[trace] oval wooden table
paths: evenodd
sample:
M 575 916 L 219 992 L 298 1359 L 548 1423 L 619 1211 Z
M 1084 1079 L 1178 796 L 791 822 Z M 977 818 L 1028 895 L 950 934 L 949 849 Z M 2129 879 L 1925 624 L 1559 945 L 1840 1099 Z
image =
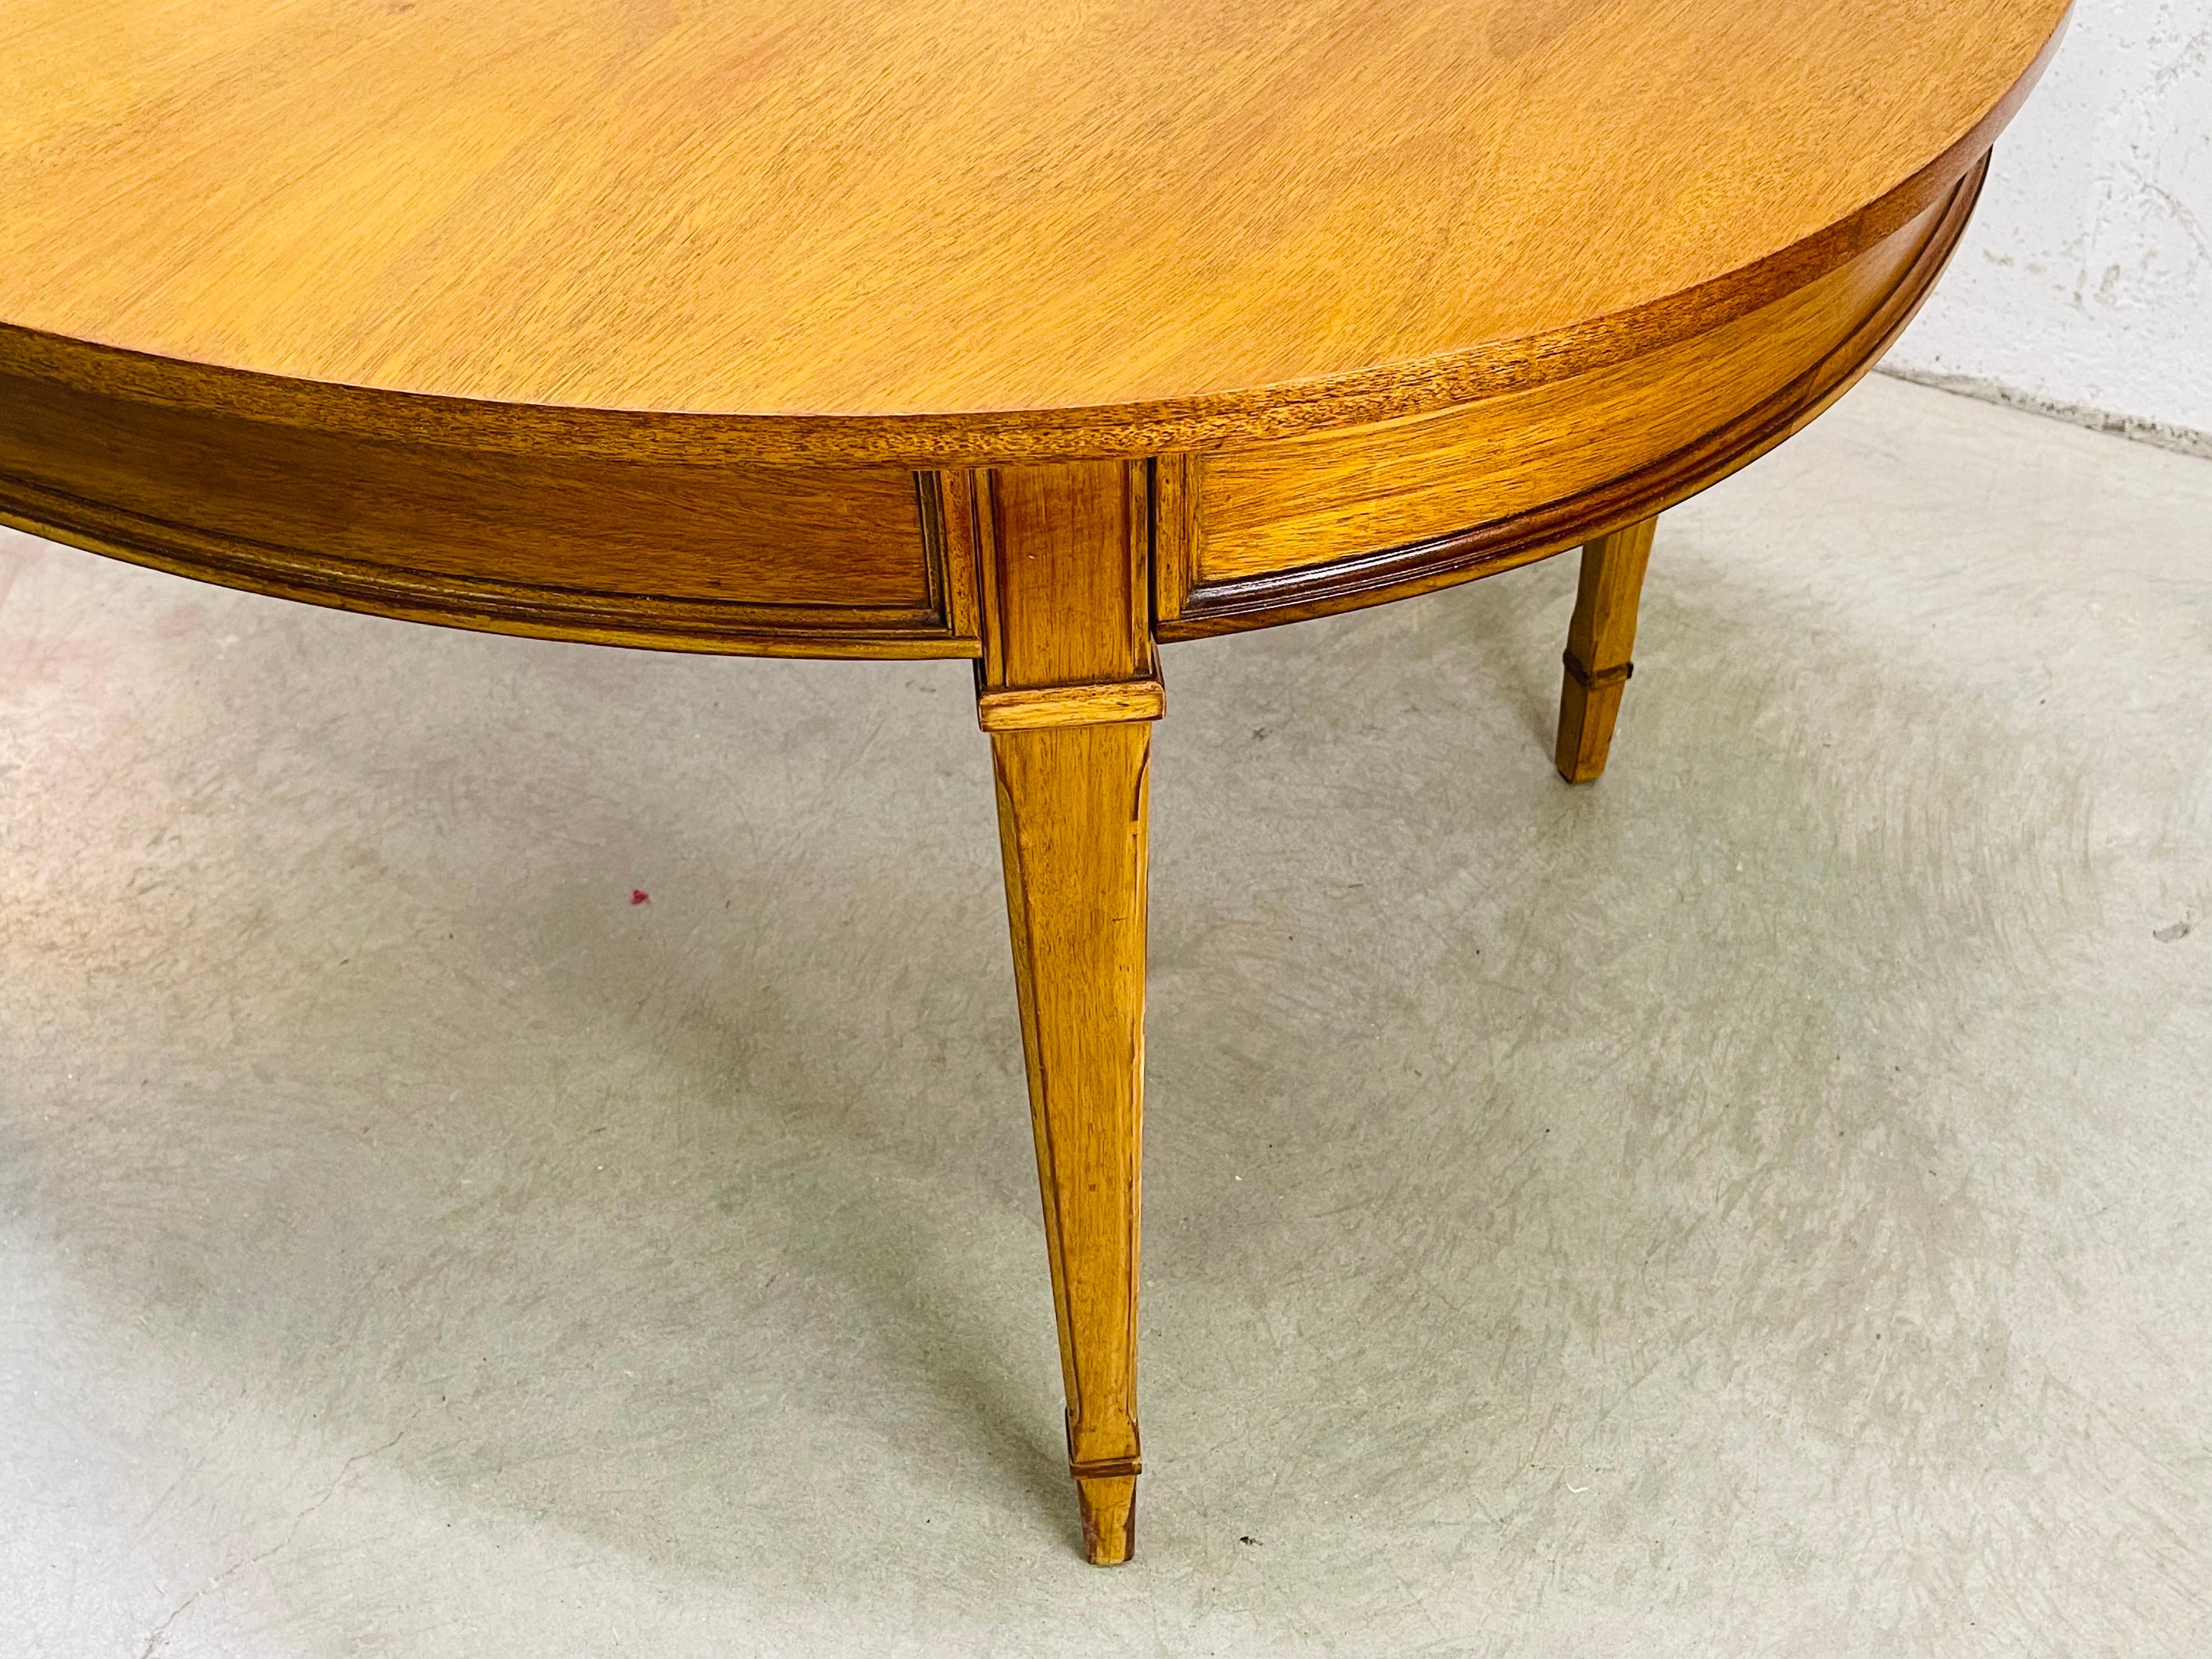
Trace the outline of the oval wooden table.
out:
M 1130 1555 L 1139 1451 L 1134 1381 L 1149 733 L 1164 705 L 1157 646 L 1404 597 L 1585 546 L 1565 664 L 1557 765 L 1571 782 L 1597 776 L 1622 693 L 1654 515 L 1777 444 L 1852 384 L 1903 327 L 1958 242 L 1996 137 L 2053 47 L 2064 0 L 12 0 L 0 27 L 0 519 L 46 537 L 208 581 L 416 621 L 629 646 L 716 653 L 971 658 L 996 772 L 1006 891 L 1079 1509 L 1091 1561 Z

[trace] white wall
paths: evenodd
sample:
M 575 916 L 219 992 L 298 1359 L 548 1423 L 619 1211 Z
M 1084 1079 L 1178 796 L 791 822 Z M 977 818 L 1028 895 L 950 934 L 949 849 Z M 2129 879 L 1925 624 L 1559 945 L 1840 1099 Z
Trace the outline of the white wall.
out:
M 2078 0 L 2067 35 L 2039 88 L 1999 143 L 1980 207 L 1942 284 L 1882 365 L 1888 372 L 2042 409 L 2212 455 L 2212 0 Z

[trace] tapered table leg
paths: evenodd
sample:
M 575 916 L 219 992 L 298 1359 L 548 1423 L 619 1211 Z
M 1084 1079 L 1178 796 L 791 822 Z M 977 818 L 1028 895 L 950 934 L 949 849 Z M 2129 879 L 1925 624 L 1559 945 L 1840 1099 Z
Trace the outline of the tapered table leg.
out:
M 1009 921 L 1066 1402 L 1066 1435 L 1087 1558 L 1097 1565 L 1125 1562 L 1133 1553 L 1139 1449 L 1135 1395 L 1150 726 L 1163 707 L 1148 617 L 1146 468 L 1114 462 L 1003 468 L 977 475 L 947 494 L 948 520 L 967 509 L 975 549 L 985 636 L 977 709 L 993 750 Z
M 1592 781 L 1603 772 L 1625 684 L 1632 672 L 1632 653 L 1637 625 L 1638 603 L 1656 521 L 1656 516 L 1587 543 L 1583 550 L 1580 580 L 1566 652 L 1555 757 L 1559 773 L 1571 783 Z
M 1102 1565 L 1127 1560 L 1133 1547 L 1134 1496 L 1139 1455 L 1135 1396 L 1135 1314 L 1139 1246 L 1149 725 L 1131 723 L 999 733 L 993 738 L 1008 908 L 1065 1386 L 1068 1446 L 1089 1559 Z

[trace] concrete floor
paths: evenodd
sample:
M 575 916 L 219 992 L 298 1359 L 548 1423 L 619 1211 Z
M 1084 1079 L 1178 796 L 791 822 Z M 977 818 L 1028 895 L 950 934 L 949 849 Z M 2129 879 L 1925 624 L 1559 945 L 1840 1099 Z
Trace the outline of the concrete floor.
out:
M 1109 1573 L 1077 1559 L 988 783 L 964 666 L 699 660 L 461 635 L 234 596 L 11 536 L 0 547 L 0 1651 L 6 1656 L 962 1655 L 2205 1655 L 2212 1629 L 2212 464 L 1877 379 L 1800 441 L 1664 520 L 1612 774 L 1570 793 L 1547 760 L 1571 560 L 1371 613 L 1170 650 L 1157 768 L 1141 1560 Z

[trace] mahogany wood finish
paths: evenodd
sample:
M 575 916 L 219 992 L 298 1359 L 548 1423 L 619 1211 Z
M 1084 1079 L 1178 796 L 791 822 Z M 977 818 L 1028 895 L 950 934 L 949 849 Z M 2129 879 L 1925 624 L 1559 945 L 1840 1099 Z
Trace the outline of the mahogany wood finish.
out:
M 1653 516 L 1784 440 L 1851 385 L 1905 325 L 1959 240 L 1996 139 L 2055 46 L 2066 0 L 1231 0 L 1198 14 L 1161 0 L 673 0 L 646 8 L 614 0 L 11 0 L 0 34 L 0 521 L 178 574 L 325 605 L 460 627 L 698 652 L 972 658 L 996 778 L 1010 921 L 1067 1399 L 1070 1455 L 1091 1559 L 1127 1559 L 1138 1467 L 1134 1352 L 1150 724 L 1164 707 L 1156 646 L 1405 597 L 1588 544 L 1563 696 L 1559 769 L 1586 781 L 1605 763 Z
M 1639 599 L 1657 521 L 1647 520 L 1591 541 L 1583 549 L 1577 598 L 1565 650 L 1560 716 L 1555 750 L 1556 767 L 1567 782 L 1579 784 L 1595 781 L 1604 769 L 1623 691 L 1631 674 Z

